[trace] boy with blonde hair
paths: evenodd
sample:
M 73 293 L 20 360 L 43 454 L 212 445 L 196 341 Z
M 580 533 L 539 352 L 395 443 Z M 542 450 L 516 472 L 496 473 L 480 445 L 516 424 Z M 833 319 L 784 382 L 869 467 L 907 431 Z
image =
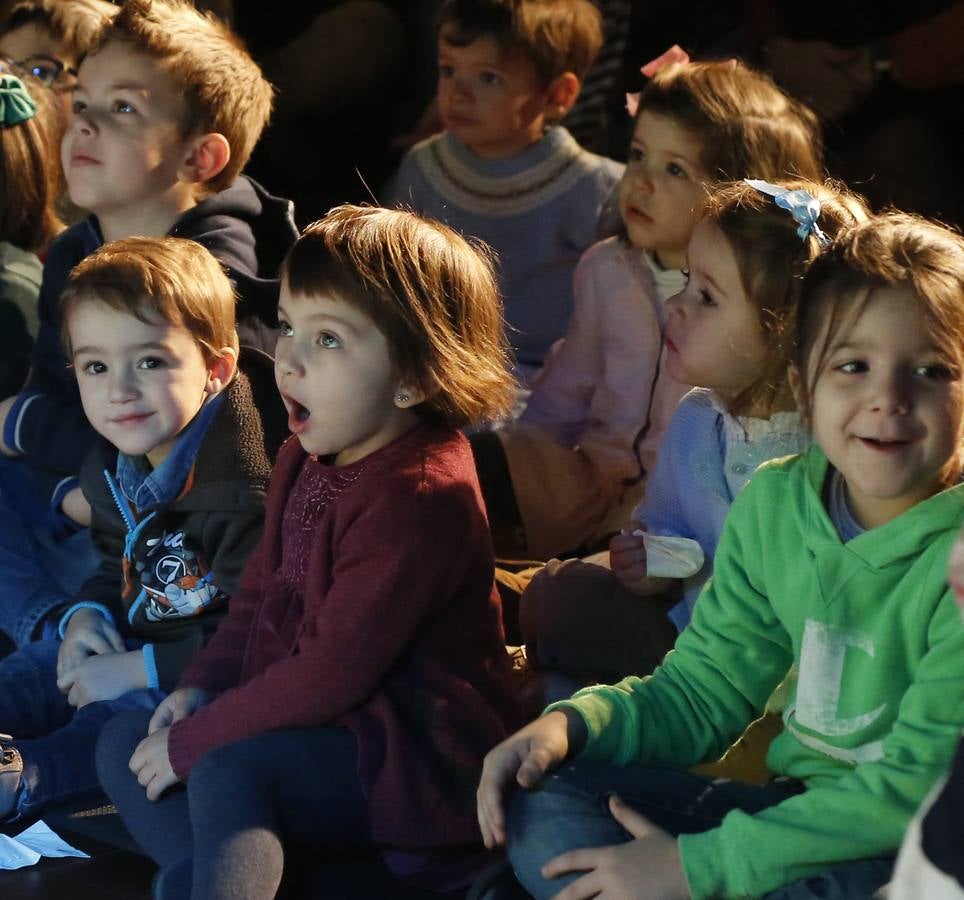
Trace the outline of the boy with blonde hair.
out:
M 177 238 L 133 238 L 108 244 L 74 268 L 63 296 L 64 336 L 86 414 L 101 438 L 87 458 L 80 478 L 93 510 L 92 533 L 99 557 L 98 569 L 71 600 L 55 608 L 59 638 L 37 641 L 0 661 L 0 726 L 19 740 L 2 742 L 8 777 L 0 781 L 0 820 L 17 821 L 35 816 L 44 806 L 96 790 L 93 754 L 100 727 L 118 708 L 151 708 L 178 683 L 182 670 L 215 629 L 240 581 L 241 568 L 260 536 L 266 487 L 274 453 L 285 431 L 282 415 L 262 418 L 254 399 L 256 391 L 273 391 L 271 360 L 258 351 L 246 351 L 245 372 L 239 372 L 234 290 L 218 262 L 196 242 Z
M 615 190 L 624 166 L 583 150 L 560 123 L 576 100 L 582 80 L 600 50 L 602 35 L 599 11 L 587 0 L 446 0 L 438 17 L 439 78 L 437 100 L 445 131 L 415 146 L 405 157 L 385 196 L 387 205 L 408 205 L 488 244 L 497 252 L 506 318 L 519 372 L 526 379 L 538 371 L 551 344 L 564 335 L 573 305 L 572 280 L 578 257 L 602 236 L 616 231 Z
M 128 0 L 81 65 L 74 93 L 74 116 L 62 144 L 62 161 L 72 201 L 93 213 L 56 239 L 47 257 L 40 297 L 40 325 L 30 380 L 21 393 L 0 403 L 0 451 L 21 458 L 20 465 L 0 464 L 0 509 L 8 513 L 0 530 L 0 570 L 11 584 L 0 607 L 0 627 L 21 646 L 51 627 L 47 616 L 89 572 L 93 556 L 84 536 L 72 532 L 89 521 L 89 511 L 78 490 L 76 476 L 93 439 L 60 343 L 58 299 L 71 268 L 106 242 L 137 235 L 158 237 L 167 234 L 198 240 L 224 264 L 238 292 L 237 321 L 241 342 L 271 352 L 275 337 L 273 326 L 278 294 L 277 268 L 296 236 L 290 202 L 273 197 L 241 173 L 270 114 L 273 91 L 248 53 L 225 25 L 181 0 Z M 54 584 L 43 559 L 58 556 L 60 584 Z M 65 532 L 76 544 L 62 561 Z

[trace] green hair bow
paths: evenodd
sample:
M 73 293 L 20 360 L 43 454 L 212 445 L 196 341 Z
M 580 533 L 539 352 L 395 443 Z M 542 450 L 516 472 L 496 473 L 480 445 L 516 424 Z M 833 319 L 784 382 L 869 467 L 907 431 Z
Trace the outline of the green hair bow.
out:
M 11 126 L 19 124 L 32 118 L 36 113 L 37 105 L 20 79 L 14 75 L 5 74 L 0 79 L 0 126 Z

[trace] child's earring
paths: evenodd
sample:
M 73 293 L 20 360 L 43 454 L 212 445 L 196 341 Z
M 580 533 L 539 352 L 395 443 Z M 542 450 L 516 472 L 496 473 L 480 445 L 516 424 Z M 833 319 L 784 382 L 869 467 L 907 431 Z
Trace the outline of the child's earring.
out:
M 404 393 L 397 393 L 395 396 L 395 402 L 400 405 L 407 404 L 410 400 L 409 395 Z

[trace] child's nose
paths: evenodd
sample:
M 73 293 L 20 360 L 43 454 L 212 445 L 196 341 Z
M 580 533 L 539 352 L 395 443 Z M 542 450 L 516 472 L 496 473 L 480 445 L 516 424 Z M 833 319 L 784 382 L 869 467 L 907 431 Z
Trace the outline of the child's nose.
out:
M 109 397 L 110 401 L 114 403 L 123 403 L 134 399 L 137 395 L 136 381 L 132 373 L 114 370 L 111 374 Z
M 275 367 L 279 380 L 283 377 L 293 375 L 302 371 L 301 363 L 296 349 L 293 345 L 293 341 L 289 340 L 279 341 L 276 347 L 275 354 Z
M 908 412 L 912 404 L 910 386 L 907 379 L 899 372 L 882 372 L 870 381 L 869 407 L 873 410 L 889 414 L 903 414 Z
M 96 131 L 96 126 L 93 119 L 87 111 L 73 112 L 70 123 L 70 130 L 78 134 L 89 135 Z

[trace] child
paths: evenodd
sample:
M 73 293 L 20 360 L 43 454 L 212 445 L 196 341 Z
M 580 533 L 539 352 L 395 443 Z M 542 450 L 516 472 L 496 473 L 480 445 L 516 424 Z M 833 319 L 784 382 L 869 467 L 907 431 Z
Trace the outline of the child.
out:
M 572 276 L 580 254 L 602 234 L 614 232 L 613 192 L 623 166 L 583 150 L 559 123 L 575 102 L 581 82 L 603 43 L 599 13 L 588 0 L 447 0 L 438 15 L 438 107 L 446 131 L 419 144 L 406 155 L 386 195 L 386 204 L 410 206 L 486 243 L 497 252 L 502 296 L 518 372 L 527 379 L 539 369 L 551 344 L 563 335 L 573 307 Z
M 33 337 L 37 329 L 37 306 L 42 267 L 39 256 L 62 228 L 55 209 L 59 180 L 56 150 L 58 139 L 56 112 L 42 87 L 31 92 L 17 75 L 0 72 L 0 396 L 8 396 L 21 389 L 27 374 Z
M 801 242 L 796 220 L 757 188 L 741 181 L 724 187 L 709 196 L 705 218 L 695 227 L 688 249 L 688 281 L 684 290 L 666 303 L 665 371 L 678 383 L 703 386 L 685 396 L 672 418 L 641 504 L 634 510 L 632 523 L 611 541 L 611 569 L 579 561 L 549 565 L 522 594 L 520 612 L 529 657 L 549 668 L 608 681 L 649 672 L 660 662 L 689 621 L 694 601 L 712 571 L 712 561 L 729 506 L 761 461 L 804 451 L 811 439 L 800 423 L 787 378 L 787 335 L 792 326 L 801 275 L 822 249 L 815 232 Z M 818 226 L 827 239 L 867 216 L 860 201 L 842 190 L 807 182 L 784 182 L 779 192 L 803 191 L 803 199 L 816 205 Z M 693 557 L 683 586 L 684 598 L 674 605 L 679 579 L 649 577 L 643 532 L 698 542 L 688 548 Z
M 527 788 L 570 756 L 580 760 L 542 781 L 540 792 L 515 791 L 509 825 L 509 854 L 520 880 L 535 897 L 545 897 L 576 881 L 566 896 L 757 897 L 866 897 L 886 881 L 909 817 L 949 762 L 964 721 L 964 631 L 944 574 L 948 554 L 960 527 L 964 498 L 961 476 L 964 453 L 964 240 L 947 228 L 896 212 L 854 226 L 811 265 L 802 288 L 792 383 L 815 444 L 806 454 L 764 464 L 734 502 L 714 558 L 714 573 L 674 651 L 651 677 L 585 690 L 527 727 L 488 755 L 479 791 L 479 818 L 488 845 L 505 840 L 501 792 L 514 779 Z M 752 719 L 792 664 L 799 669 L 780 735 L 770 746 L 767 763 L 780 777 L 763 787 L 714 780 L 685 772 L 688 766 L 719 753 Z
M 71 93 L 81 60 L 92 50 L 100 33 L 117 13 L 117 7 L 106 0 L 18 0 L 0 22 L 0 55 L 50 88 L 56 97 L 64 125 L 69 120 L 72 100 Z
M 277 267 L 296 236 L 289 203 L 268 195 L 240 173 L 268 117 L 272 91 L 258 68 L 224 25 L 177 0 L 127 0 L 95 51 L 83 60 L 74 93 L 74 116 L 62 144 L 62 159 L 72 200 L 94 213 L 56 239 L 46 260 L 40 299 L 40 326 L 29 382 L 19 394 L 0 403 L 0 451 L 20 458 L 20 465 L 0 465 L 0 521 L 15 516 L 19 526 L 0 528 L 6 580 L 15 586 L 4 593 L 0 625 L 20 646 L 50 629 L 49 611 L 70 595 L 69 586 L 52 582 L 46 566 L 37 574 L 35 561 L 90 518 L 76 485 L 76 476 L 94 437 L 82 414 L 75 384 L 68 376 L 59 337 L 58 299 L 69 269 L 103 243 L 132 235 L 188 237 L 205 245 L 226 267 L 238 290 L 238 329 L 243 343 L 271 352 L 275 335 L 272 327 L 278 295 Z M 83 573 L 94 557 L 89 548 L 75 547 L 70 557 Z M 23 503 L 13 504 L 5 482 L 28 485 Z
M 227 597 L 237 589 L 242 565 L 260 536 L 271 457 L 280 440 L 280 420 L 263 424 L 253 398 L 255 380 L 271 378 L 267 358 L 252 359 L 251 378 L 236 372 L 238 346 L 233 288 L 216 260 L 197 243 L 179 238 L 133 238 L 106 245 L 75 268 L 63 297 L 64 336 L 89 422 L 108 443 L 95 444 L 81 477 L 93 511 L 92 534 L 100 556 L 98 569 L 68 605 L 57 609 L 60 639 L 37 641 L 0 661 L 0 723 L 17 738 L 2 749 L 17 754 L 19 777 L 0 784 L 0 820 L 18 821 L 36 816 L 45 806 L 97 790 L 94 750 L 99 729 L 117 708 L 152 707 L 177 684 L 181 671 L 222 619 Z
M 810 112 L 784 94 L 767 77 L 732 61 L 670 64 L 659 67 L 640 95 L 627 167 L 620 184 L 619 203 L 625 233 L 594 245 L 582 258 L 575 274 L 576 309 L 563 342 L 554 349 L 536 382 L 520 421 L 473 440 L 482 486 L 493 523 L 497 553 L 541 559 L 597 546 L 622 524 L 640 497 L 669 417 L 687 388 L 666 372 L 663 335 L 666 299 L 683 289 L 686 248 L 710 184 L 750 173 L 759 178 L 819 178 L 820 148 L 816 121 Z M 511 536 L 522 533 L 522 544 L 512 545 Z
M 99 745 L 101 780 L 136 839 L 165 867 L 156 893 L 165 898 L 274 898 L 283 870 L 281 839 L 321 845 L 323 896 L 382 896 L 394 895 L 379 854 L 396 869 L 437 887 L 479 839 L 472 795 L 483 754 L 516 718 L 507 656 L 503 644 L 491 546 L 468 443 L 457 429 L 503 415 L 513 400 L 494 278 L 487 263 L 448 227 L 407 212 L 343 206 L 306 230 L 283 265 L 276 377 L 295 437 L 281 450 L 269 492 L 266 530 L 222 627 L 154 715 L 125 716 L 112 723 Z M 188 786 L 152 803 L 180 780 Z
M 940 781 L 912 821 L 901 847 L 896 863 L 894 878 L 887 891 L 889 900 L 918 900 L 925 897 L 929 900 L 964 900 L 964 854 L 962 850 L 961 818 L 964 805 L 964 740 L 958 744 L 949 773 Z M 949 581 L 960 611 L 964 616 L 964 536 L 958 538 L 949 560 Z

